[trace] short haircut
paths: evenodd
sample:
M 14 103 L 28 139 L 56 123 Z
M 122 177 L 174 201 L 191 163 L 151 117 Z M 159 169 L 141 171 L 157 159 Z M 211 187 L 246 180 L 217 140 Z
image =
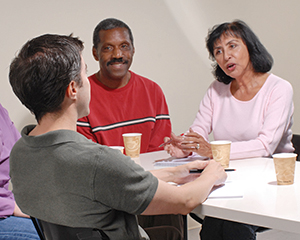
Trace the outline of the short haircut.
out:
M 128 25 L 120 20 L 113 18 L 108 18 L 103 20 L 95 27 L 93 34 L 93 46 L 96 50 L 98 48 L 98 44 L 99 44 L 101 40 L 100 41 L 99 32 L 102 30 L 109 30 L 117 28 L 126 28 L 128 31 L 132 46 L 134 45 L 133 36 L 131 30 Z
M 66 36 L 46 34 L 35 38 L 25 43 L 21 50 L 13 60 L 10 66 L 9 79 L 11 85 L 14 92 L 21 102 L 34 114 L 38 123 L 46 113 L 56 112 L 61 110 L 61 105 L 64 99 L 67 88 L 72 79 L 81 85 L 81 55 L 83 48 L 83 42 L 78 39 L 71 36 Z
M 262 44 L 258 38 L 250 28 L 247 24 L 240 20 L 236 20 L 230 23 L 227 22 L 219 25 L 216 25 L 210 30 L 206 39 L 206 46 L 208 50 L 210 58 L 215 62 L 214 52 L 214 47 L 216 42 L 225 34 L 234 36 L 238 38 L 241 38 L 247 47 L 252 65 L 255 72 L 261 73 L 265 73 L 271 70 L 273 63 L 273 59 L 266 49 Z M 216 62 L 215 63 L 213 73 L 218 81 L 228 84 L 234 79 L 227 75 L 226 75 Z

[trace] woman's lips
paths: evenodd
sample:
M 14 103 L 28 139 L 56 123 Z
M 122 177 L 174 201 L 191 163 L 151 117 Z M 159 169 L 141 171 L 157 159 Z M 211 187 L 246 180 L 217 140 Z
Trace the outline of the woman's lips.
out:
M 236 65 L 232 63 L 228 64 L 227 63 L 227 68 L 229 71 L 233 71 L 235 69 Z

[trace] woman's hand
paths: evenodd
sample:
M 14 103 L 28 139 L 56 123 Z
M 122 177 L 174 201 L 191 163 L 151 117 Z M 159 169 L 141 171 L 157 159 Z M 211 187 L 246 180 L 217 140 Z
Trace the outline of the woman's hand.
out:
M 188 134 L 187 132 L 184 136 L 183 142 L 182 140 L 178 145 L 179 148 L 184 152 L 194 152 L 202 156 L 205 156 L 212 159 L 212 152 L 211 148 L 210 143 L 205 140 L 202 136 L 195 132 L 190 128 Z
M 172 157 L 181 158 L 188 156 L 191 152 L 192 151 L 183 151 L 180 147 L 180 143 L 182 142 L 183 138 L 183 136 L 176 136 L 173 132 L 171 134 L 171 138 L 168 137 L 165 137 L 164 142 L 168 142 L 171 139 L 172 141 L 166 145 L 165 144 L 164 150 L 166 150 Z

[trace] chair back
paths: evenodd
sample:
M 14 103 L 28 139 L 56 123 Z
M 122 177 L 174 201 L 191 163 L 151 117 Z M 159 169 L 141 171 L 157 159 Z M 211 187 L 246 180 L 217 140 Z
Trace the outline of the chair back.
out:
M 35 217 L 30 217 L 32 221 L 39 236 L 41 240 L 46 240 L 46 239 L 43 232 L 42 228 L 38 220 L 39 219 L 33 218 Z
M 56 224 L 51 223 L 32 217 L 31 218 L 36 229 L 41 240 L 67 240 L 65 239 L 72 240 L 105 240 L 109 239 L 105 234 L 103 231 L 95 229 L 89 228 L 74 228 Z
M 293 146 L 295 149 L 294 154 L 295 152 L 298 156 L 297 157 L 297 161 L 300 161 L 300 155 L 299 157 L 300 153 L 300 135 L 297 134 L 293 134 L 292 141 Z

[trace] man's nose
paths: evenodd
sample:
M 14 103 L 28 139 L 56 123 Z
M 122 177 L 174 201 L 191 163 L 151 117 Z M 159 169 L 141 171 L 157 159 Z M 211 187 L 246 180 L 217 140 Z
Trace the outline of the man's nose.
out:
M 119 48 L 115 48 L 113 52 L 113 58 L 121 58 L 122 56 L 122 52 Z

